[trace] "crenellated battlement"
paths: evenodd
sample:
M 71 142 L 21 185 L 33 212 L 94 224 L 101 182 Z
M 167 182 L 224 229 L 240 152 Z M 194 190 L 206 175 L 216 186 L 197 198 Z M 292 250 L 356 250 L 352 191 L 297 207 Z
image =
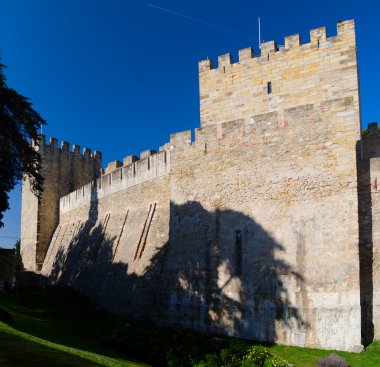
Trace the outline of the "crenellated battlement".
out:
M 375 136 L 379 136 L 380 138 L 380 131 L 377 122 L 373 122 L 368 124 L 368 128 L 367 130 L 368 136 L 374 135 Z M 366 136 L 367 136 L 367 134 L 363 134 Z
M 81 205 L 85 205 L 102 198 L 122 190 L 162 176 L 170 172 L 170 153 L 166 151 L 160 151 L 144 158 L 135 160 L 136 156 L 128 156 L 134 159 L 124 161 L 130 164 L 123 164 L 119 161 L 110 162 L 107 167 L 103 172 L 102 176 L 72 192 L 60 198 L 60 215 L 76 208 Z
M 280 46 L 274 41 L 262 42 L 259 57 L 250 47 L 239 50 L 239 62 L 233 62 L 231 54 L 219 55 L 215 69 L 211 58 L 199 62 L 201 125 L 195 132 L 195 142 L 189 130 L 173 134 L 157 151 L 150 149 L 111 162 L 100 170 L 101 154 L 63 142 L 60 149 L 56 138 L 47 143 L 42 135 L 38 147 L 42 157 L 41 173 L 46 183 L 41 199 L 35 198 L 27 184 L 23 186 L 22 257 L 27 270 L 39 270 L 53 283 L 72 286 L 111 311 L 168 325 L 174 325 L 243 338 L 289 345 L 359 351 L 365 337 L 380 337 L 379 273 L 380 215 L 380 133 L 375 122 L 370 124 L 367 132 L 361 137 L 359 91 L 354 21 L 338 22 L 336 36 L 327 37 L 325 26 L 310 30 L 310 42 L 302 44 L 298 33 L 284 38 Z M 215 297 L 229 302 L 212 302 Z M 158 311 L 152 313 L 152 303 Z
M 41 155 L 41 174 L 44 178 L 42 197 L 39 200 L 29 188 L 30 184 L 27 176 L 23 181 L 23 196 L 22 203 L 23 207 L 22 226 L 23 230 L 21 236 L 24 250 L 25 266 L 30 269 L 36 270 L 40 269 L 45 258 L 48 247 L 55 229 L 59 221 L 59 201 L 61 197 L 75 190 L 99 176 L 102 163 L 102 152 L 96 151 L 91 155 L 91 149 L 85 147 L 82 153 L 79 145 L 75 144 L 71 146 L 68 142 L 62 141 L 60 147 L 58 147 L 58 139 L 51 137 L 48 144 L 45 135 L 39 134 L 37 141 L 32 142 L 32 146 Z M 32 216 L 25 214 L 31 206 L 34 210 Z
M 380 157 L 380 131 L 377 122 L 373 122 L 368 124 L 368 129 L 362 133 L 362 154 L 364 159 L 367 160 L 376 157 Z
M 345 37 L 348 33 L 353 34 L 355 27 L 354 20 L 349 20 L 345 21 L 341 21 L 337 23 L 337 35 L 327 38 L 326 27 L 321 27 L 310 30 L 310 43 L 301 44 L 301 39 L 299 34 L 290 35 L 284 38 L 284 47 L 279 47 L 276 42 L 277 41 L 272 40 L 261 43 L 260 51 L 260 55 L 255 57 L 253 49 L 250 47 L 240 50 L 239 51 L 239 59 L 237 63 L 245 62 L 248 60 L 256 58 L 258 62 L 261 58 L 268 58 L 268 54 L 277 53 L 277 52 L 284 53 L 292 49 L 298 48 L 302 51 L 306 51 L 313 46 L 317 46 L 322 47 L 324 43 L 334 41 L 338 37 Z M 223 68 L 234 64 L 232 54 L 228 53 L 218 57 L 217 68 L 210 58 L 208 58 L 199 62 L 199 71 L 204 72 L 210 70 Z
M 239 62 L 234 62 L 231 54 L 225 54 L 218 57 L 218 62 L 216 67 L 210 58 L 199 62 L 200 105 L 201 127 L 217 124 L 240 119 L 249 119 L 250 116 L 268 112 L 279 111 L 305 103 L 318 104 L 325 100 L 336 98 L 340 95 L 353 93 L 358 94 L 353 69 L 357 74 L 356 47 L 354 21 L 351 20 L 337 23 L 337 36 L 327 37 L 325 27 L 316 28 L 310 31 L 310 42 L 302 44 L 298 33 L 284 38 L 284 46 L 278 46 L 274 40 L 261 43 L 260 55 L 256 57 L 251 47 L 239 50 Z M 359 126 L 356 134 L 361 135 Z
M 41 154 L 45 153 L 60 152 L 69 152 L 72 156 L 79 157 L 96 159 L 101 160 L 102 156 L 101 152 L 95 150 L 93 154 L 91 154 L 91 148 L 84 147 L 81 155 L 81 148 L 78 144 L 73 144 L 70 151 L 70 143 L 66 141 L 62 141 L 59 149 L 58 144 L 58 139 L 50 136 L 49 143 L 46 142 L 46 136 L 43 134 L 38 134 L 38 142 L 33 142 L 32 144 Z
M 124 158 L 123 162 L 116 160 L 108 163 L 106 168 L 101 170 L 102 175 L 94 181 L 88 183 L 74 191 L 60 198 L 60 213 L 62 214 L 75 208 L 81 205 L 89 204 L 93 200 L 104 197 L 124 189 L 162 176 L 170 173 L 170 159 L 173 149 L 183 147 L 190 147 L 192 143 L 191 136 L 191 130 L 181 132 L 172 134 L 171 133 L 169 142 L 160 147 L 158 152 L 152 149 L 145 150 L 140 153 L 140 158 L 134 155 L 129 155 Z M 94 196 L 94 189 L 96 193 Z
M 124 157 L 123 162 L 116 160 L 108 163 L 106 168 L 102 170 L 102 175 L 106 175 L 122 167 L 131 166 L 135 163 L 135 167 L 148 165 L 150 168 L 151 162 L 156 162 L 156 155 L 159 155 L 163 152 L 169 152 L 177 147 L 189 146 L 192 144 L 191 135 L 191 130 L 188 130 L 177 133 L 171 134 L 169 142 L 159 147 L 159 152 L 153 149 L 143 150 L 138 157 L 132 154 Z

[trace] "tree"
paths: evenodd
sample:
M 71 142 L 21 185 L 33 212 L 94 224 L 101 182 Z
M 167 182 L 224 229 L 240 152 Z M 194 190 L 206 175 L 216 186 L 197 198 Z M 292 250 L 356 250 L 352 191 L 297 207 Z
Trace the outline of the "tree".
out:
M 32 190 L 39 198 L 43 189 L 43 179 L 40 173 L 41 163 L 41 158 L 39 154 L 31 145 L 31 140 L 37 141 L 38 136 L 38 132 L 41 126 L 46 123 L 42 117 L 33 109 L 29 99 L 21 95 L 11 88 L 7 86 L 5 77 L 3 71 L 4 65 L 0 64 L 0 228 L 5 224 L 2 221 L 5 212 L 9 207 L 9 196 L 8 194 L 23 177 L 23 173 L 29 177 Z
M 21 241 L 19 240 L 17 240 L 14 246 L 15 252 L 14 260 L 13 269 L 14 274 L 18 273 L 23 267 L 22 259 L 20 249 L 21 251 Z

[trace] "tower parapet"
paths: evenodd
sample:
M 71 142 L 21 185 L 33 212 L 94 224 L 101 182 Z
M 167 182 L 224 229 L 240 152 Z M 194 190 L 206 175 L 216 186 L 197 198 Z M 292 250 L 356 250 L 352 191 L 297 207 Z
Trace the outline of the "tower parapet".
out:
M 239 61 L 234 63 L 230 54 L 219 55 L 217 66 L 208 58 L 199 62 L 200 98 L 200 107 L 201 127 L 242 119 L 248 120 L 254 115 L 282 110 L 307 103 L 318 104 L 324 101 L 348 95 L 354 95 L 355 105 L 359 104 L 358 92 L 356 88 L 357 63 L 356 56 L 355 26 L 352 20 L 337 23 L 337 36 L 327 37 L 325 26 L 310 30 L 310 43 L 301 44 L 299 33 L 285 38 L 284 47 L 278 47 L 275 41 L 262 42 L 260 53 L 256 58 L 251 48 L 246 48 L 239 51 Z M 356 130 L 357 137 L 360 138 L 360 125 Z
M 172 134 L 169 141 L 156 152 L 149 150 L 110 163 L 100 176 L 60 198 L 60 219 L 41 272 L 52 279 L 74 287 L 111 310 L 133 317 L 147 317 L 164 325 L 179 325 L 256 340 L 302 346 L 359 351 L 364 337 L 371 335 L 371 324 L 379 335 L 380 306 L 376 302 L 380 279 L 373 277 L 372 270 L 380 267 L 377 260 L 380 226 L 376 221 L 380 206 L 378 183 L 380 168 L 379 136 L 376 125 L 372 123 L 366 136 L 359 143 L 360 113 L 354 23 L 350 21 L 338 23 L 338 35 L 327 39 L 325 27 L 311 30 L 309 43 L 301 44 L 299 35 L 288 36 L 283 47 L 272 41 L 263 43 L 258 58 L 249 47 L 239 52 L 239 62 L 233 63 L 230 53 L 219 57 L 219 65 L 215 69 L 210 59 L 200 62 L 202 123 L 192 143 L 190 131 Z M 68 171 L 57 165 L 69 162 L 95 159 L 87 149 L 82 157 L 76 145 L 71 153 L 67 142 L 58 154 L 57 141 L 53 139 L 48 147 L 41 143 L 41 152 L 46 155 L 43 168 L 54 171 L 45 175 L 56 191 L 69 186 L 64 180 L 77 182 L 74 168 Z M 36 203 L 36 227 L 30 238 L 36 237 L 34 260 L 45 250 L 42 236 L 48 232 L 51 191 L 45 190 L 43 201 Z M 159 313 L 152 313 L 151 306 L 156 301 Z M 358 162 L 360 153 L 367 158 Z M 359 188 L 360 180 L 364 182 L 364 189 Z
M 91 181 L 99 175 L 102 162 L 102 157 L 101 152 L 96 151 L 92 154 L 90 148 L 84 148 L 83 154 L 81 154 L 79 145 L 73 145 L 71 151 L 69 142 L 62 141 L 61 148 L 58 148 L 58 140 L 52 137 L 47 144 L 45 135 L 40 134 L 38 140 L 32 143 L 33 147 L 38 151 L 42 159 L 41 173 L 44 178 L 44 189 L 40 200 L 34 195 L 30 189 L 30 184 L 28 178 L 24 177 L 23 181 L 22 200 L 22 217 L 21 248 L 24 265 L 27 270 L 39 270 L 41 267 L 54 231 L 59 221 L 59 198 Z

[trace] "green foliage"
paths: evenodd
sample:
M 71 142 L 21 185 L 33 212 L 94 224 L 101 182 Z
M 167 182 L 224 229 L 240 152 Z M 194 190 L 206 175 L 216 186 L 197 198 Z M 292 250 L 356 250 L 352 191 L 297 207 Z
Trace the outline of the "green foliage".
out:
M 203 360 L 198 363 L 193 365 L 193 367 L 216 367 L 221 366 L 221 361 L 219 357 L 215 355 L 211 354 L 207 354 L 203 359 Z
M 367 129 L 363 129 L 362 131 L 362 135 L 368 134 L 368 127 Z M 380 126 L 378 126 L 376 130 L 379 131 L 380 131 Z
M 245 367 L 263 367 L 266 360 L 270 357 L 272 357 L 268 349 L 262 346 L 258 345 L 256 346 L 250 347 L 247 351 L 247 352 L 243 357 L 242 363 L 241 365 Z
M 62 367 L 73 367 L 77 366 L 86 367 L 97 367 L 100 365 L 93 361 L 84 359 L 79 355 L 74 355 L 58 349 L 49 347 L 14 329 L 0 322 L 0 366 L 19 367 L 49 367 L 53 366 Z
M 15 274 L 21 270 L 22 270 L 22 259 L 20 251 L 20 244 L 22 243 L 18 239 L 14 247 L 15 249 L 15 253 L 13 266 L 13 270 L 14 274 Z
M 231 344 L 229 348 L 224 349 L 220 352 L 220 356 L 214 356 L 214 359 L 210 359 L 208 355 L 192 367 L 288 367 L 288 363 L 274 356 L 270 353 L 269 349 L 259 345 L 248 347 L 245 343 L 241 342 L 237 344 Z
M 266 359 L 264 364 L 263 367 L 288 367 L 288 363 L 285 361 L 277 359 L 279 358 L 274 357 L 270 357 Z
M 102 336 L 101 342 L 106 346 L 157 366 L 192 366 L 194 362 L 207 353 L 209 346 L 213 339 L 207 335 L 184 329 L 167 328 L 163 327 L 159 328 L 151 324 L 140 322 L 129 322 L 123 324 Z
M 41 163 L 40 155 L 30 146 L 30 139 L 37 140 L 38 132 L 39 128 L 46 123 L 38 113 L 33 108 L 28 99 L 7 86 L 3 70 L 4 65 L 0 64 L 0 168 L 0 228 L 4 225 L 2 221 L 4 212 L 9 208 L 9 197 L 8 193 L 14 188 L 17 182 L 21 180 L 24 172 L 29 177 L 31 184 L 31 188 L 36 195 L 40 197 L 43 187 L 43 179 L 40 173 Z
M 123 363 L 128 366 L 142 365 L 130 361 L 132 354 L 127 357 L 124 353 L 127 349 L 121 348 L 122 354 L 100 344 L 100 337 L 108 335 L 110 342 L 115 340 L 112 336 L 117 329 L 117 335 L 123 339 L 123 345 L 134 344 L 147 353 L 151 347 L 159 356 L 163 354 L 166 360 L 161 364 L 173 367 L 181 366 L 213 367 L 218 366 L 241 367 L 244 356 L 251 352 L 252 343 L 227 337 L 219 338 L 198 333 L 154 326 L 138 322 L 127 324 L 121 319 L 94 308 L 88 300 L 67 289 L 46 289 L 32 292 L 2 294 L 0 298 L 0 306 L 10 312 L 14 320 L 14 329 L 0 322 L 0 366 L 11 366 L 89 366 L 100 358 L 107 362 Z M 273 355 L 265 360 L 264 367 L 287 367 L 287 363 L 280 359 L 286 359 L 296 367 L 315 367 L 315 360 L 329 355 L 334 352 L 345 358 L 351 367 L 380 367 L 380 341 L 375 341 L 362 353 L 353 353 L 321 350 L 290 346 L 273 345 L 265 347 Z M 56 344 L 50 347 L 40 344 L 47 340 Z M 138 344 L 130 337 L 134 328 Z M 122 329 L 130 324 L 125 334 Z M 83 356 L 78 362 L 76 356 Z M 144 356 L 140 360 L 148 362 Z M 176 345 L 170 345 L 174 339 Z M 12 335 L 7 331 L 12 331 Z
M 229 340 L 229 344 L 228 348 L 221 350 L 220 354 L 220 358 L 222 362 L 222 365 L 226 367 L 236 367 L 240 366 L 240 362 L 246 353 L 247 349 L 247 345 L 245 342 L 235 339 L 230 338 Z
M 273 356 L 268 349 L 260 345 L 250 346 L 246 342 L 232 338 L 218 338 L 188 330 L 169 328 L 159 328 L 150 324 L 128 322 L 102 337 L 102 342 L 107 346 L 149 363 L 155 366 L 188 367 L 288 367 L 287 363 Z M 214 349 L 213 353 L 209 352 Z
M 273 356 L 268 349 L 260 345 L 250 346 L 247 342 L 229 337 L 220 338 L 188 330 L 154 326 L 150 324 L 138 322 L 128 322 L 116 328 L 102 337 L 103 344 L 107 346 L 149 363 L 155 366 L 188 367 L 288 367 L 287 363 Z
M 41 367 L 62 366 L 119 366 L 132 367 L 143 366 L 143 364 L 133 362 L 127 357 L 101 345 L 98 338 L 107 331 L 120 323 L 120 319 L 99 310 L 85 298 L 72 291 L 65 289 L 52 289 L 48 288 L 43 290 L 20 292 L 4 293 L 0 295 L 0 307 L 10 312 L 14 321 L 14 329 L 0 322 L 0 366 L 36 366 Z

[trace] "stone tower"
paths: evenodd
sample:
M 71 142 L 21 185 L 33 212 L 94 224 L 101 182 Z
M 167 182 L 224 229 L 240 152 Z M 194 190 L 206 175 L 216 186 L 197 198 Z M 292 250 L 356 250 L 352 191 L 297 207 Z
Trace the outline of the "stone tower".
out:
M 38 142 L 33 144 L 35 148 L 40 154 L 42 159 L 42 175 L 44 178 L 44 190 L 40 200 L 34 195 L 30 189 L 30 184 L 27 177 L 23 178 L 22 198 L 21 239 L 21 248 L 23 263 L 26 270 L 39 271 L 41 268 L 53 234 L 56 227 L 59 221 L 59 198 L 80 187 L 86 183 L 94 179 L 100 174 L 101 164 L 101 153 L 96 151 L 92 155 L 90 149 L 84 148 L 82 156 L 80 153 L 80 146 L 74 144 L 71 152 L 69 142 L 62 142 L 61 148 L 57 148 L 57 139 L 53 138 L 50 139 L 50 144 L 46 144 L 45 136 L 41 134 Z
M 239 50 L 239 61 L 233 62 L 230 54 L 220 56 L 215 67 L 209 58 L 199 63 L 201 123 L 192 142 L 190 130 L 175 134 L 156 152 L 151 150 L 113 162 L 94 180 L 100 161 L 86 153 L 82 158 L 76 146 L 71 154 L 67 148 L 57 150 L 54 139 L 48 146 L 41 140 L 39 147 L 44 160 L 45 192 L 40 204 L 28 191 L 27 182 L 24 187 L 23 220 L 23 257 L 29 269 L 42 267 L 41 274 L 52 283 L 72 286 L 110 311 L 163 324 L 181 326 L 198 330 L 281 344 L 357 351 L 374 336 L 368 331 L 373 323 L 375 335 L 379 335 L 380 315 L 379 296 L 374 288 L 380 283 L 377 239 L 380 235 L 380 224 L 375 221 L 379 201 L 377 189 L 379 169 L 380 142 L 375 125 L 371 127 L 366 138 L 361 136 L 359 88 L 354 21 L 338 22 L 336 35 L 328 38 L 324 27 L 310 30 L 310 42 L 301 43 L 299 35 L 286 36 L 283 48 L 272 41 L 261 44 L 261 54 L 255 57 L 251 48 Z

